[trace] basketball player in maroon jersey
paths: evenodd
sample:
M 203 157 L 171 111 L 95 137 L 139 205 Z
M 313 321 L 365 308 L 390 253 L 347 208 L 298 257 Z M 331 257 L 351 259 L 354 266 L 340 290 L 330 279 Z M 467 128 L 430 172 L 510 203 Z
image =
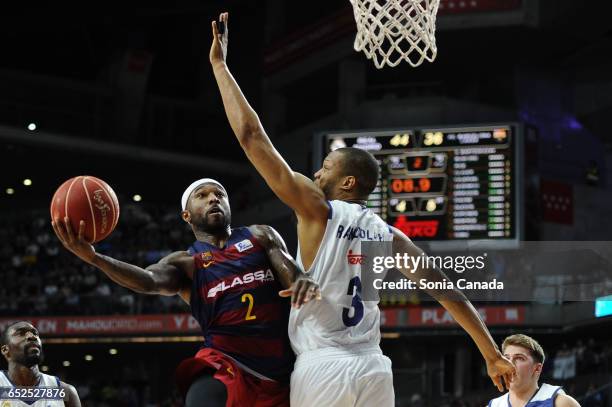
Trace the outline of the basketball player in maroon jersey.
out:
M 100 269 L 115 282 L 131 290 L 145 294 L 178 295 L 191 306 L 192 315 L 199 321 L 204 337 L 204 346 L 194 358 L 184 361 L 177 370 L 177 380 L 181 389 L 186 395 L 186 406 L 201 406 L 204 401 L 207 406 L 245 406 L 268 407 L 289 405 L 289 380 L 295 359 L 288 341 L 287 328 L 289 305 L 283 297 L 291 296 L 291 304 L 296 307 L 320 296 L 318 285 L 305 275 L 287 251 L 283 240 L 273 228 L 264 225 L 236 228 L 230 228 L 231 214 L 227 192 L 219 182 L 211 179 L 201 179 L 191 184 L 185 191 L 181 200 L 183 220 L 190 224 L 197 240 L 187 251 L 174 252 L 153 265 L 143 268 L 97 253 L 91 244 L 83 239 L 85 224 L 81 220 L 78 234 L 71 230 L 69 219 L 55 219 L 52 223 L 55 233 L 66 248 L 84 261 Z

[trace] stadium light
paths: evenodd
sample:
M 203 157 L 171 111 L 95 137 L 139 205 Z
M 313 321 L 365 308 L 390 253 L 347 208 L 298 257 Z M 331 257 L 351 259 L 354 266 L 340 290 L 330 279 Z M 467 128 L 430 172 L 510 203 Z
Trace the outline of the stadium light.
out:
M 14 189 L 9 187 L 10 188 L 7 188 L 5 192 L 7 193 L 5 194 L 12 195 L 16 192 L 15 191 Z
M 109 349 L 109 354 L 114 355 L 116 355 L 118 353 L 117 349 L 113 348 Z
M 142 199 L 141 195 L 136 194 L 136 195 L 133 196 L 133 200 L 136 202 L 140 202 Z
M 63 361 L 62 365 L 65 367 L 69 367 L 71 365 L 70 361 L 66 360 L 64 361 Z
M 37 126 L 36 124 L 32 122 L 33 123 L 29 123 L 27 127 L 28 130 L 32 131 L 36 130 Z
M 93 360 L 93 356 L 88 354 L 86 355 L 85 355 L 84 359 L 87 361 L 91 361 Z
M 32 180 L 28 178 L 27 178 L 23 180 L 23 185 L 27 186 L 31 186 L 32 184 Z

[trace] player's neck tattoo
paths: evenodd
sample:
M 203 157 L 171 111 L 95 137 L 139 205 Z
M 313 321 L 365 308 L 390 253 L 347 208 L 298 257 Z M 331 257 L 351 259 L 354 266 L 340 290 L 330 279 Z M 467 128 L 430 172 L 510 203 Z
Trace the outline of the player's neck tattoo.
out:
M 231 229 L 229 224 L 225 229 L 214 233 L 212 233 L 200 230 L 194 230 L 194 233 L 198 241 L 200 241 L 219 247 L 224 247 L 229 238 L 231 234 Z

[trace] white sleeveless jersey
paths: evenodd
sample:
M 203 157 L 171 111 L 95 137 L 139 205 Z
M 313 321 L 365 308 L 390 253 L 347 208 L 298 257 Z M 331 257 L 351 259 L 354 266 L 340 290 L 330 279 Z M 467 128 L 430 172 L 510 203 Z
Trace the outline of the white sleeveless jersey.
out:
M 388 225 L 376 214 L 363 205 L 335 200 L 327 203 L 330 207 L 329 217 L 324 235 L 314 260 L 307 274 L 320 285 L 322 300 L 309 302 L 298 309 L 292 308 L 289 321 L 289 335 L 294 352 L 298 355 L 305 352 L 328 348 L 375 347 L 379 349 L 380 335 L 380 312 L 377 301 L 362 301 L 356 290 L 361 287 L 361 241 L 392 241 L 393 235 Z M 297 262 L 303 267 L 298 244 Z
M 535 395 L 532 398 L 526 405 L 526 407 L 554 407 L 556 397 L 560 394 L 565 394 L 565 393 L 560 386 L 555 386 L 543 383 L 539 388 Z M 505 393 L 503 396 L 493 399 L 488 403 L 488 407 L 511 407 L 509 399 L 509 393 Z
M 18 399 L 4 398 L 0 394 L 0 407 L 64 407 L 65 405 L 64 400 L 54 399 L 49 399 L 45 400 L 39 399 L 33 403 L 29 404 Z M 41 373 L 41 380 L 37 387 L 54 388 L 60 388 L 60 381 L 57 377 L 48 375 Z M 0 386 L 3 392 L 9 388 L 16 388 L 9 379 L 6 371 L 0 371 Z

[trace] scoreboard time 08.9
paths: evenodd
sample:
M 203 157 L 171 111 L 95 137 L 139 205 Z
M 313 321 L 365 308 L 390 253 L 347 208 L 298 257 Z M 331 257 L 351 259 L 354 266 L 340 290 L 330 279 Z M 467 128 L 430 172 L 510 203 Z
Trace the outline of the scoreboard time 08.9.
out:
M 517 204 L 517 169 L 516 156 L 518 133 L 516 124 L 455 127 L 389 130 L 358 132 L 331 132 L 321 134 L 318 140 L 318 166 L 328 153 L 342 147 L 357 147 L 368 151 L 374 155 L 380 164 L 380 177 L 375 190 L 368 198 L 367 205 L 389 224 L 401 230 L 414 240 L 442 241 L 463 240 L 516 240 L 518 235 Z

